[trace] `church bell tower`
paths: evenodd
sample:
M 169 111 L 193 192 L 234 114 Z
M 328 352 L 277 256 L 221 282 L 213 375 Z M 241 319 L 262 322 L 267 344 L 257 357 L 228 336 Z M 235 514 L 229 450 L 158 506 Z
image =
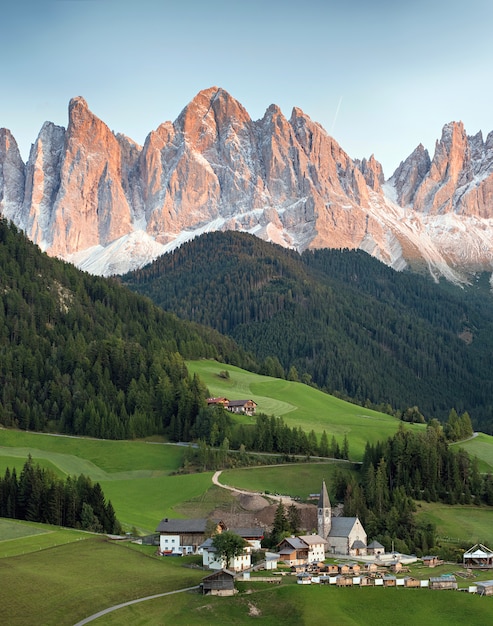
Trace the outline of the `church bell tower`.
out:
M 331 506 L 325 482 L 323 481 L 318 503 L 317 511 L 318 529 L 318 535 L 325 539 L 327 539 L 331 529 Z

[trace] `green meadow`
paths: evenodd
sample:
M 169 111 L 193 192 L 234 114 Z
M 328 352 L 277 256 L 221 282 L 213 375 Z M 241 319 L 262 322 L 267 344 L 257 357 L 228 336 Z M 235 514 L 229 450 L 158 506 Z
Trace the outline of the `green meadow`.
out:
M 452 444 L 454 446 L 459 446 L 467 451 L 471 457 L 477 456 L 478 460 L 479 472 L 484 472 L 493 471 L 493 436 L 482 433 L 478 433 L 476 436 L 466 441 Z
M 99 611 L 132 600 L 192 587 L 199 584 L 205 572 L 192 566 L 198 562 L 197 557 L 166 559 L 155 557 L 151 548 L 124 543 L 116 543 L 85 533 L 84 538 L 76 531 L 53 531 L 44 534 L 53 536 L 53 545 L 38 549 L 31 524 L 20 523 L 25 529 L 26 553 L 0 557 L 2 622 L 11 626 L 38 624 L 45 626 L 70 626 Z M 116 610 L 97 619 L 94 623 L 100 625 L 132 625 L 173 624 L 177 626 L 224 624 L 246 625 L 255 620 L 267 625 L 291 625 L 323 623 L 348 626 L 392 624 L 441 626 L 465 623 L 472 626 L 490 624 L 493 618 L 493 598 L 483 598 L 467 594 L 414 589 L 355 588 L 346 589 L 324 586 L 298 586 L 293 575 L 274 587 L 266 583 L 239 583 L 240 594 L 229 598 L 205 597 L 194 590 L 149 600 Z M 72 534 L 72 542 L 55 541 L 56 535 L 63 532 Z M 422 568 L 423 572 L 411 574 L 426 578 L 438 572 Z M 3 543 L 14 543 L 19 537 L 12 537 Z
M 455 542 L 468 542 L 472 545 L 476 543 L 483 543 L 490 547 L 493 546 L 493 507 L 464 505 L 448 505 L 437 503 L 418 502 L 418 516 L 424 520 L 435 524 L 439 538 Z
M 300 426 L 307 432 L 313 430 L 320 436 L 325 429 L 330 439 L 333 434 L 340 445 L 347 434 L 351 461 L 361 461 L 367 441 L 375 443 L 386 439 L 394 434 L 402 422 L 391 416 L 340 400 L 304 384 L 258 375 L 230 365 L 225 365 L 211 360 L 187 361 L 187 367 L 191 373 L 197 373 L 207 386 L 212 396 L 223 396 L 229 399 L 253 399 L 257 404 L 257 411 L 270 415 L 281 416 L 289 427 Z M 246 423 L 254 423 L 255 417 L 240 419 Z M 220 377 L 220 372 L 226 370 L 229 374 L 229 378 Z M 419 429 L 422 425 L 406 425 L 410 428 Z

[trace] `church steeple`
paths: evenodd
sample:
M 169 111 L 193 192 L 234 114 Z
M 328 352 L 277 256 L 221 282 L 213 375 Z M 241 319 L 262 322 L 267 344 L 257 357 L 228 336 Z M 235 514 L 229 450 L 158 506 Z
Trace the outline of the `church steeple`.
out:
M 331 506 L 325 482 L 323 481 L 318 503 L 317 511 L 318 529 L 318 535 L 325 539 L 328 537 L 331 527 Z

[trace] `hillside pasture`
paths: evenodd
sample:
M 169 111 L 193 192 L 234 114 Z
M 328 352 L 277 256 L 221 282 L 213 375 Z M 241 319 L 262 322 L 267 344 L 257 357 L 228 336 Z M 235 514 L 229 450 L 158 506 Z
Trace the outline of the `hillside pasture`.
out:
M 437 533 L 440 538 L 454 542 L 468 542 L 472 545 L 476 543 L 483 543 L 493 548 L 493 507 L 461 505 L 447 505 L 439 503 L 418 502 L 417 518 L 436 525 Z
M 230 365 L 225 365 L 211 360 L 187 361 L 187 367 L 191 373 L 198 374 L 207 386 L 212 396 L 224 396 L 230 399 L 252 399 L 258 404 L 256 411 L 281 417 L 289 427 L 300 427 L 307 433 L 313 429 L 319 437 L 324 429 L 330 439 L 333 434 L 340 446 L 347 435 L 351 460 L 361 461 L 367 441 L 373 443 L 385 440 L 396 432 L 402 422 L 391 416 L 356 405 L 344 401 L 301 383 L 258 375 Z M 237 420 L 248 423 L 254 423 L 255 417 L 241 417 Z M 405 426 L 418 430 L 424 426 L 410 424 Z M 220 372 L 227 370 L 229 378 L 221 377 Z
M 471 457 L 477 456 L 479 471 L 484 473 L 489 472 L 493 472 L 493 436 L 482 433 L 478 433 L 476 436 L 466 441 L 455 443 L 451 446 L 455 447 L 459 446 L 467 451 Z
M 136 526 L 142 533 L 153 532 L 163 517 L 181 517 L 177 509 L 184 502 L 201 496 L 211 485 L 211 472 L 191 476 L 174 474 L 181 464 L 185 448 L 180 446 L 138 441 L 110 441 L 38 434 L 2 429 L 0 433 L 0 467 L 3 475 L 6 467 L 16 468 L 18 476 L 29 454 L 42 466 L 52 468 L 59 477 L 83 473 L 94 481 L 100 483 L 107 499 L 111 500 L 119 521 L 127 527 Z
M 292 464 L 281 466 L 270 466 L 247 469 L 226 470 L 222 472 L 219 481 L 223 484 L 235 487 L 239 489 L 245 489 L 259 492 L 276 493 L 305 500 L 311 494 L 320 492 L 322 481 L 325 480 L 330 494 L 331 495 L 335 471 L 345 472 L 356 472 L 351 463 L 337 462 L 334 463 L 314 463 Z

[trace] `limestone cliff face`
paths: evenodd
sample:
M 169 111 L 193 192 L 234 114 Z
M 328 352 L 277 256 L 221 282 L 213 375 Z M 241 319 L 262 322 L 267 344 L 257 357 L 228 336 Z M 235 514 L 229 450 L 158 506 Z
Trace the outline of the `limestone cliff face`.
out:
M 67 130 L 46 121 L 33 145 L 27 165 L 22 162 L 15 140 L 7 129 L 0 129 L 0 212 L 24 229 L 30 238 L 50 253 L 71 261 L 96 274 L 124 273 L 208 230 L 243 229 L 258 236 L 301 251 L 307 248 L 360 248 L 398 269 L 415 262 L 426 263 L 433 275 L 459 280 L 462 270 L 491 267 L 493 256 L 492 218 L 493 206 L 493 132 L 484 141 L 481 133 L 468 138 L 461 122 L 446 124 L 432 160 L 421 144 L 400 166 L 386 183 L 381 166 L 373 155 L 368 159 L 352 160 L 324 129 L 296 107 L 288 120 L 276 104 L 269 107 L 262 118 L 254 122 L 242 105 L 223 89 L 213 87 L 200 92 L 183 110 L 175 122 L 165 122 L 149 134 L 142 148 L 123 134 L 115 134 L 90 111 L 84 99 L 78 96 L 70 101 Z
M 108 127 L 91 113 L 84 98 L 78 97 L 71 100 L 69 107 L 69 122 L 65 139 L 64 152 L 60 165 L 60 184 L 53 207 L 53 224 L 49 249 L 51 253 L 63 256 L 91 246 L 104 245 L 128 233 L 132 227 L 132 211 L 124 187 L 131 187 L 123 161 L 123 151 L 118 140 Z
M 1 128 L 0 131 L 0 213 L 17 223 L 20 221 L 24 195 L 25 177 L 25 166 L 23 162 L 16 142 L 9 130 Z
M 428 214 L 442 215 L 449 213 L 486 218 L 493 218 L 493 134 L 488 135 L 487 142 L 483 142 L 481 133 L 473 137 L 468 137 L 461 122 L 452 122 L 443 128 L 441 140 L 436 143 L 435 154 L 427 169 L 425 155 L 417 163 L 417 170 L 414 177 L 407 176 L 405 171 L 400 172 L 397 178 L 400 189 L 400 201 L 404 203 L 412 202 L 414 210 Z

